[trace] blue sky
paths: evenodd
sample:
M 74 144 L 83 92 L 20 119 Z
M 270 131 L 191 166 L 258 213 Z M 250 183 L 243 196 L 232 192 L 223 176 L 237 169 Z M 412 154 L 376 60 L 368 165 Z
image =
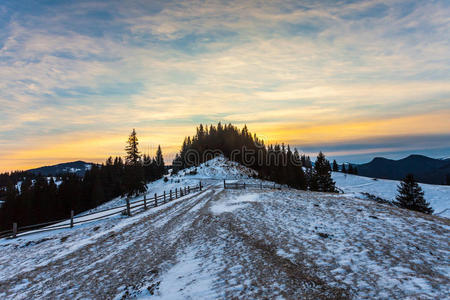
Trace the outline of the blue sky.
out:
M 101 161 L 109 155 L 122 155 L 127 134 L 134 128 L 138 131 L 142 147 L 151 151 L 160 143 L 167 154 L 173 155 L 177 151 L 184 136 L 193 134 L 195 125 L 200 122 L 215 123 L 219 121 L 245 125 L 272 143 L 284 141 L 310 154 L 320 150 L 341 161 L 364 162 L 375 156 L 399 157 L 411 153 L 421 153 L 435 157 L 450 156 L 450 49 L 450 2 L 444 1 L 1 1 L 0 10 L 0 171 L 78 159 Z

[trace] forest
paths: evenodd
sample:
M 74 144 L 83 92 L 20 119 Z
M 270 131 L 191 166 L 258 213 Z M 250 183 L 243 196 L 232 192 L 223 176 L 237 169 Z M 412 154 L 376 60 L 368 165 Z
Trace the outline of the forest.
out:
M 50 177 L 24 172 L 16 172 L 0 174 L 0 198 L 4 202 L 0 209 L 0 230 L 10 229 L 13 222 L 17 222 L 22 226 L 68 218 L 72 209 L 77 214 L 120 196 L 133 196 L 145 192 L 147 183 L 162 178 L 168 169 L 165 165 L 161 147 L 159 146 L 154 157 L 139 152 L 139 141 L 134 128 L 127 141 L 125 149 L 126 157 L 110 157 L 102 164 L 94 164 L 82 177 L 71 173 L 59 174 Z M 335 161 L 332 166 L 321 151 L 313 164 L 310 157 L 285 144 L 265 145 L 264 141 L 248 131 L 246 125 L 241 129 L 231 124 L 223 125 L 219 122 L 216 126 L 200 124 L 196 129 L 196 134 L 192 137 L 186 137 L 179 152 L 172 163 L 173 173 L 185 168 L 198 165 L 218 155 L 222 155 L 257 171 L 259 178 L 268 180 L 297 189 L 328 192 L 337 192 L 331 176 L 331 169 L 337 170 L 337 165 Z M 343 165 L 342 171 L 348 172 Z
M 71 209 L 77 214 L 97 206 L 119 196 L 130 196 L 145 192 L 147 183 L 161 178 L 166 171 L 161 148 L 159 146 L 154 158 L 147 155 L 141 155 L 138 149 L 137 133 L 133 130 L 128 140 L 126 149 L 127 155 L 124 160 L 120 157 L 110 157 L 102 164 L 93 164 L 90 170 L 86 171 L 83 177 L 70 173 L 60 174 L 50 177 L 37 175 L 27 172 L 16 172 L 0 174 L 0 197 L 4 202 L 0 209 L 0 231 L 10 229 L 13 222 L 17 222 L 19 226 L 23 226 L 69 218 Z

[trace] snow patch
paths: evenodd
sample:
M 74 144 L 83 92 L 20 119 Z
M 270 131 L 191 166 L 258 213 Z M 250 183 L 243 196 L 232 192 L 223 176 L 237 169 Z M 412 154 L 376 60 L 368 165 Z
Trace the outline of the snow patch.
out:
M 249 202 L 255 202 L 259 201 L 259 195 L 255 193 L 249 193 L 251 194 L 246 194 L 240 195 L 234 198 L 229 199 L 225 199 L 213 204 L 210 208 L 210 210 L 212 213 L 217 215 L 228 212 L 232 212 L 238 209 L 241 209 L 247 206 Z

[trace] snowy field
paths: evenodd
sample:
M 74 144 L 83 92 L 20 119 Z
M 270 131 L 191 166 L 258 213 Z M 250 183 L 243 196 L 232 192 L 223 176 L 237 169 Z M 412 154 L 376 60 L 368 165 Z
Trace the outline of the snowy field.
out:
M 345 174 L 338 172 L 333 172 L 333 178 L 336 182 L 336 186 L 342 189 L 347 194 L 354 195 L 357 197 L 361 196 L 361 193 L 369 193 L 387 200 L 394 201 L 397 193 L 397 187 L 400 181 L 381 179 L 376 179 L 360 176 Z M 450 218 L 450 186 L 425 184 L 419 183 L 425 193 L 425 198 L 434 210 L 434 214 L 443 217 Z
M 252 189 L 242 190 L 224 190 L 222 178 L 253 181 L 251 171 L 222 159 L 218 159 L 197 170 L 195 175 L 178 174 L 166 182 L 162 180 L 149 185 L 150 193 L 158 192 L 203 181 L 206 186 L 204 190 L 130 217 L 121 216 L 86 224 L 73 228 L 22 237 L 12 240 L 0 240 L 0 299 L 81 299 L 228 299 L 232 298 L 259 299 L 352 299 L 372 298 L 385 299 L 445 299 L 450 293 L 450 220 L 396 208 L 361 199 L 355 190 L 348 194 L 331 194 L 289 190 Z M 116 204 L 124 199 L 116 199 L 104 206 Z

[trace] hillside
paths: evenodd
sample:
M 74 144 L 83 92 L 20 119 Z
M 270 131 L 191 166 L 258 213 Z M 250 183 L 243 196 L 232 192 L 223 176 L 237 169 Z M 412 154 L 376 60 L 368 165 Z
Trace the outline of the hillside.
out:
M 252 171 L 222 158 L 218 158 L 197 168 L 197 174 L 188 175 L 183 173 L 149 184 L 149 194 L 202 181 L 205 185 L 205 190 L 129 217 L 119 216 L 66 229 L 0 241 L 0 297 L 23 299 L 54 298 L 167 299 L 264 298 L 311 299 L 362 298 L 404 298 L 443 299 L 449 294 L 450 252 L 448 241 L 450 237 L 450 220 L 395 208 L 360 199 L 354 194 L 326 194 L 284 189 L 267 189 L 223 190 L 223 179 L 259 182 L 252 178 Z M 104 205 L 112 205 L 123 200 L 116 199 Z
M 361 198 L 363 193 L 368 193 L 390 201 L 394 201 L 397 194 L 397 187 L 400 182 L 395 180 L 377 179 L 369 178 L 361 176 L 339 173 L 341 172 L 333 172 L 332 176 L 336 183 L 336 186 L 343 190 L 346 194 Z M 423 184 L 420 185 L 425 193 L 425 198 L 434 210 L 434 214 L 444 217 L 450 218 L 450 186 Z
M 403 179 L 408 173 L 412 173 L 419 182 L 434 184 L 442 184 L 446 182 L 446 177 L 450 172 L 450 159 L 435 159 L 420 155 L 411 155 L 407 157 L 399 160 L 393 160 L 380 157 L 375 158 L 369 163 L 357 165 L 358 173 L 360 175 L 375 178 L 379 178 L 397 180 Z
M 88 163 L 83 161 L 76 161 L 72 162 L 64 163 L 50 166 L 46 166 L 28 170 L 26 171 L 37 175 L 40 174 L 43 176 L 54 176 L 59 174 L 68 173 L 73 173 L 78 175 L 83 176 L 85 172 L 91 168 L 92 163 Z

